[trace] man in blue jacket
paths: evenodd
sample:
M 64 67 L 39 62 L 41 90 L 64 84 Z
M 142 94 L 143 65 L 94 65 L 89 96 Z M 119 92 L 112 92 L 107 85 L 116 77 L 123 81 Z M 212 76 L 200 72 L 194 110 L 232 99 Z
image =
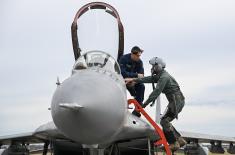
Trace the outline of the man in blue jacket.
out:
M 140 78 L 144 77 L 144 72 L 143 63 L 140 57 L 143 52 L 144 51 L 137 46 L 135 46 L 131 49 L 131 53 L 124 55 L 120 58 L 119 62 L 121 70 L 121 73 L 124 78 Z M 131 84 L 127 84 L 127 88 L 131 95 L 142 105 L 143 105 L 144 95 L 145 87 L 143 83 L 139 83 L 133 84 L 133 83 Z M 137 111 L 133 111 L 133 114 L 139 117 L 142 116 Z

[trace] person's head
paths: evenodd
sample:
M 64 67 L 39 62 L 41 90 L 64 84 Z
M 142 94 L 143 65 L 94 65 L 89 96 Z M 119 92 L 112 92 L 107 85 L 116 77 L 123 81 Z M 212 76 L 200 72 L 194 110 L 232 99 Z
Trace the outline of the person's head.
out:
M 153 58 L 149 60 L 149 62 L 152 66 L 151 70 L 152 74 L 157 74 L 163 70 L 164 70 L 165 66 L 166 68 L 166 64 L 161 58 L 155 57 L 153 57 Z
M 140 59 L 140 57 L 143 52 L 144 51 L 137 46 L 134 46 L 131 50 L 131 59 L 134 61 L 139 61 Z

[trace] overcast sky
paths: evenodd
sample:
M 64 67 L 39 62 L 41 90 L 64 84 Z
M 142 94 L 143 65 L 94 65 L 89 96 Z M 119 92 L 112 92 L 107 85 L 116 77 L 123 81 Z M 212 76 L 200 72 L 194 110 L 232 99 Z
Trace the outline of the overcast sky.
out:
M 179 121 L 173 121 L 177 128 L 181 130 L 235 137 L 235 122 L 234 124 L 235 115 L 234 111 L 235 107 L 235 43 L 235 0 L 199 0 L 195 1 L 183 0 L 174 1 L 166 0 L 162 1 L 158 0 L 141 1 L 131 0 L 123 1 L 106 1 L 117 9 L 120 15 L 125 31 L 125 53 L 129 52 L 132 46 L 137 45 L 144 49 L 142 59 L 144 62 L 145 74 L 149 75 L 149 67 L 148 60 L 154 56 L 162 57 L 165 61 L 167 65 L 166 70 L 176 78 L 186 98 L 186 105 L 179 117 Z M 57 0 L 1 0 L 0 5 L 0 101 L 0 135 L 11 134 L 32 131 L 42 124 L 51 120 L 50 111 L 46 110 L 50 107 L 50 102 L 54 91 L 56 87 L 56 79 L 58 75 L 62 81 L 70 75 L 74 60 L 70 33 L 70 27 L 76 12 L 79 8 L 90 1 L 80 0 L 67 1 Z M 149 94 L 152 88 L 147 85 L 146 98 Z M 163 107 L 166 103 L 165 96 L 162 95 Z M 108 44 L 114 44 L 110 40 Z

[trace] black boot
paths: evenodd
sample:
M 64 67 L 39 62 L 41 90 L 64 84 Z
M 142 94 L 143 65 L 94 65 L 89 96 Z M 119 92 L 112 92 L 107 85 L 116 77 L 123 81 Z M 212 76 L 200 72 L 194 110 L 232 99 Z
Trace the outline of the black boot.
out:
M 174 135 L 173 131 L 167 131 L 163 130 L 164 134 L 166 139 L 169 144 L 173 144 L 176 140 L 175 136 Z
M 131 113 L 134 115 L 138 117 L 141 117 L 141 114 L 135 110 Z

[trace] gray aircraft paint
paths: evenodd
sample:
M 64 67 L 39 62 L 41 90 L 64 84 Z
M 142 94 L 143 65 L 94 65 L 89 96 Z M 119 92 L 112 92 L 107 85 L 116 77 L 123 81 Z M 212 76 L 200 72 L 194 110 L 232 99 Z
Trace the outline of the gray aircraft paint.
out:
M 121 75 L 114 71 L 99 67 L 89 67 L 85 69 L 73 71 L 72 76 L 68 78 L 58 86 L 52 98 L 51 111 L 54 122 L 60 131 L 67 137 L 79 143 L 92 145 L 93 144 L 101 144 L 109 142 L 118 137 L 125 136 L 121 134 L 124 130 L 131 135 L 134 135 L 129 132 L 134 130 L 138 131 L 142 130 L 143 134 L 146 135 L 143 131 L 152 128 L 144 122 L 128 114 L 126 89 L 124 81 Z M 135 128 L 139 122 L 144 128 Z M 93 51 L 98 53 L 101 51 Z M 130 124 L 134 124 L 134 126 L 128 125 Z

